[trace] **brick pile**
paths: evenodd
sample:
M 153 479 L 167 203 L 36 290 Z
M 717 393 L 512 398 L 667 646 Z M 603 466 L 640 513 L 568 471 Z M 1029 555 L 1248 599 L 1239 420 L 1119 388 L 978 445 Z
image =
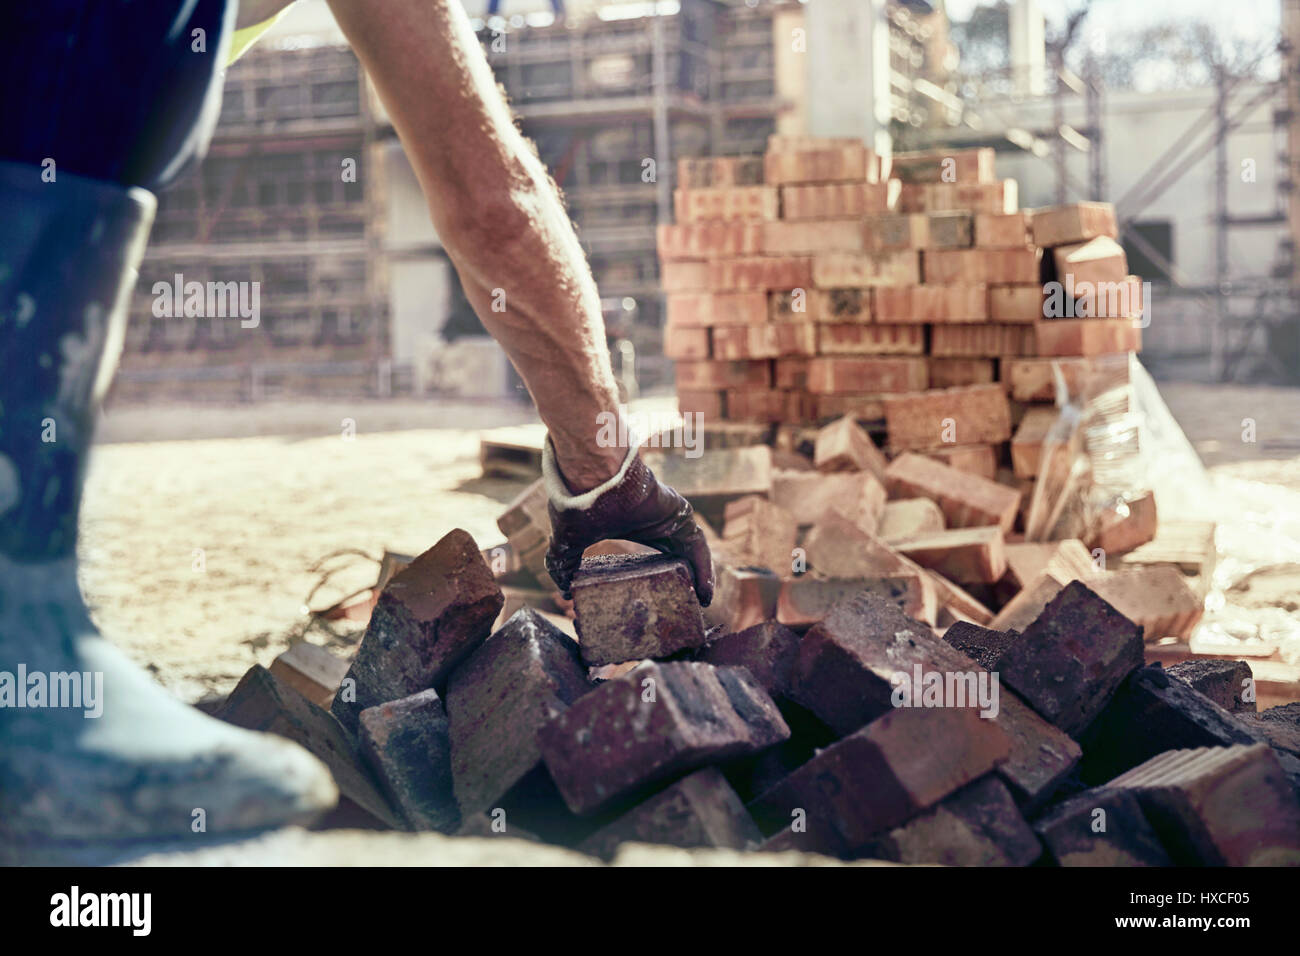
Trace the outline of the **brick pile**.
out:
M 437 831 L 481 838 L 513 837 L 554 842 L 609 860 L 628 842 L 772 851 L 797 850 L 845 858 L 964 865 L 1300 864 L 1300 764 L 1294 708 L 1257 715 L 1235 686 L 1246 664 L 1194 668 L 1182 675 L 1143 665 L 1143 630 L 1081 581 L 1070 582 L 1018 634 L 961 622 L 941 633 L 903 610 L 901 596 L 870 581 L 905 577 L 917 568 L 866 530 L 834 558 L 861 583 L 792 627 L 771 613 L 741 627 L 718 624 L 696 601 L 682 561 L 663 555 L 605 553 L 586 558 L 573 585 L 574 636 L 534 607 L 523 606 L 502 620 L 508 600 L 491 568 L 465 531 L 455 531 L 390 576 L 347 674 L 297 651 L 287 663 L 251 670 L 218 712 L 225 720 L 295 739 L 326 762 L 340 787 L 340 808 L 320 825 Z M 861 472 L 829 474 L 842 498 L 862 497 L 855 519 L 864 523 L 888 507 Z M 753 495 L 731 513 L 749 523 L 764 516 Z M 1098 810 L 1111 822 L 1098 830 Z

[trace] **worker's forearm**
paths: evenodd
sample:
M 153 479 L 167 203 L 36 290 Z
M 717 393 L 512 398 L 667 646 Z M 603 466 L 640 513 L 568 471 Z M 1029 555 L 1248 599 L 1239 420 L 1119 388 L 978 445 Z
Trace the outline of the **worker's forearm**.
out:
M 422 185 L 436 230 L 458 271 L 469 300 L 489 332 L 501 343 L 528 387 L 551 434 L 560 467 L 574 492 L 593 487 L 618 472 L 627 448 L 599 447 L 596 438 L 604 413 L 617 413 L 617 392 L 610 366 L 598 294 L 573 228 L 543 165 L 517 130 L 459 0 L 329 0 L 335 16 L 377 88 Z

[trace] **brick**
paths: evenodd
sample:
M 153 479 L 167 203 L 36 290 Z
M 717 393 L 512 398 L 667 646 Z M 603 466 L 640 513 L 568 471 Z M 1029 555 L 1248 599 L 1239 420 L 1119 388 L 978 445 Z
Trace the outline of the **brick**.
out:
M 832 253 L 821 254 L 813 257 L 811 275 L 814 284 L 821 288 L 858 288 L 899 285 L 915 285 L 921 281 L 920 255 L 917 251 L 903 250 L 866 254 Z
M 706 622 L 711 628 L 720 627 L 723 633 L 732 633 L 744 630 L 776 616 L 781 580 L 773 573 L 759 569 L 723 566 L 717 569 L 714 600 L 704 612 Z
M 928 575 L 935 587 L 938 612 L 936 620 L 937 626 L 947 628 L 954 624 L 962 622 L 985 626 L 993 620 L 993 612 L 986 606 L 959 586 L 936 572 L 930 571 Z
M 994 361 L 989 358 L 971 358 L 967 357 L 947 358 L 933 358 L 928 359 L 929 383 L 930 388 L 946 388 L 987 384 L 997 381 Z
M 340 794 L 339 808 L 332 815 L 348 817 L 350 822 L 404 829 L 406 825 L 397 811 L 378 788 L 367 770 L 348 735 L 333 716 L 275 677 L 264 667 L 255 664 L 243 677 L 227 699 L 218 714 L 223 721 L 246 729 L 274 734 L 298 743 L 324 763 L 333 777 Z
M 665 329 L 663 350 L 665 357 L 673 359 L 704 360 L 710 358 L 710 334 L 708 328 L 696 328 L 669 326 Z
M 1040 573 L 1049 572 L 1062 586 L 1071 580 L 1089 577 L 1099 569 L 1094 566 L 1091 555 L 1077 538 L 1051 542 L 1027 542 L 1007 543 L 1005 547 L 1007 566 L 1006 584 L 1013 593 L 1027 587 Z
M 582 659 L 591 666 L 667 655 L 704 644 L 703 616 L 693 589 L 693 577 L 687 562 L 662 555 L 602 556 L 584 560 L 572 583 L 575 619 Z
M 807 389 L 816 394 L 879 394 L 922 390 L 927 386 L 927 367 L 925 358 L 913 357 L 818 357 L 810 360 L 807 369 Z
M 1009 324 L 936 324 L 932 330 L 930 354 L 939 357 L 1010 357 L 1034 354 L 1036 347 L 1036 326 Z
M 855 471 L 867 471 L 879 478 L 883 477 L 887 464 L 885 458 L 866 432 L 854 419 L 846 416 L 820 429 L 817 434 L 814 453 L 814 464 L 818 471 L 826 472 Z
M 959 470 L 913 453 L 905 453 L 891 462 L 886 472 L 886 487 L 891 497 L 928 497 L 937 503 L 944 514 L 947 527 L 958 528 L 992 525 L 1000 526 L 1004 532 L 1010 532 L 1020 501 L 1020 493 L 1001 484 Z
M 1220 707 L 1231 713 L 1256 713 L 1256 702 L 1253 698 L 1248 701 L 1242 699 L 1243 691 L 1253 683 L 1251 667 L 1247 661 L 1210 658 L 1192 658 L 1169 667 L 1165 670 L 1170 677 L 1181 681 L 1208 698 Z
M 924 454 L 929 457 L 962 471 L 992 480 L 996 475 L 1000 446 L 992 443 L 950 445 L 926 450 Z
M 829 219 L 825 220 L 775 221 L 764 224 L 762 237 L 763 251 L 770 255 L 790 255 L 828 253 L 856 253 L 866 251 L 866 237 L 861 223 L 855 220 Z
M 1056 863 L 1061 866 L 1134 867 L 1165 867 L 1173 864 L 1154 830 L 1147 821 L 1137 797 L 1130 791 L 1101 788 L 1080 794 L 1054 807 L 1034 824 L 1035 831 Z
M 959 622 L 949 627 L 943 637 L 944 641 L 989 671 L 995 671 L 999 657 L 1019 639 L 1019 633 L 1012 631 L 1001 631 L 965 622 Z
M 882 286 L 873 290 L 873 314 L 879 323 L 953 323 L 982 322 L 987 319 L 987 294 L 983 285 L 935 285 L 931 286 Z
M 824 620 L 836 606 L 846 600 L 868 594 L 891 604 L 909 617 L 931 624 L 937 617 L 937 599 L 934 584 L 923 572 L 901 570 L 895 573 L 870 577 L 826 578 L 808 574 L 782 581 L 776 616 L 778 621 L 792 628 L 808 628 Z
M 798 528 L 795 516 L 781 507 L 758 495 L 750 495 L 728 502 L 725 507 L 725 523 L 723 534 L 724 549 L 731 564 L 765 568 L 781 576 L 788 574 L 797 537 Z
M 677 393 L 679 412 L 684 415 L 689 414 L 698 414 L 707 420 L 716 420 L 724 417 L 723 391 L 697 390 L 685 390 L 679 389 Z
M 808 288 L 813 285 L 815 259 L 811 257 L 784 257 L 773 256 L 718 259 L 710 261 L 710 288 L 716 291 L 756 291 L 789 290 L 797 288 Z M 765 299 L 762 312 L 766 311 Z
M 886 505 L 884 486 L 874 474 L 868 471 L 835 473 L 808 471 L 777 470 L 773 477 L 771 500 L 793 515 L 800 526 L 814 524 L 832 509 L 839 511 L 857 526 L 868 532 L 875 532 Z
M 890 448 L 901 450 L 929 449 L 947 444 L 998 443 L 1011 437 L 1010 411 L 1004 391 L 998 385 L 980 385 L 902 394 L 885 397 L 884 405 Z
M 812 291 L 811 296 L 815 306 L 812 310 L 816 321 L 838 323 L 866 323 L 873 320 L 871 289 L 849 288 L 847 289 L 820 289 Z
M 896 709 L 817 753 L 810 761 L 749 805 L 761 828 L 768 831 L 788 827 L 795 811 L 802 810 L 810 828 L 827 828 L 847 849 L 859 848 L 880 831 L 896 826 L 983 774 L 1007 754 L 1006 738 L 992 722 L 982 720 L 968 708 L 908 709 Z
M 1056 407 L 1028 408 L 1017 429 L 1010 445 L 1013 474 L 1017 477 L 1031 479 L 1038 477 L 1044 444 L 1059 417 Z
M 1001 578 L 1006 568 L 1002 528 L 993 526 L 947 530 L 922 537 L 913 538 L 896 546 L 900 552 L 923 567 L 936 571 L 959 584 L 991 584 Z
M 832 419 L 848 416 L 858 420 L 874 420 L 883 421 L 883 395 L 874 393 L 843 393 L 834 395 L 812 394 L 815 422 L 826 422 Z
M 806 537 L 804 545 L 809 569 L 819 577 L 830 579 L 852 580 L 919 572 L 918 567 L 868 531 L 854 524 L 847 516 L 832 508 L 826 512 Z
M 775 700 L 789 695 L 792 684 L 793 671 L 798 652 L 799 636 L 776 620 L 767 620 L 737 632 L 723 635 L 711 641 L 696 653 L 695 659 L 716 666 L 736 666 L 746 668 L 758 684 Z
M 343 687 L 346 692 L 352 680 L 351 693 L 338 693 L 330 710 L 346 728 L 355 734 L 360 712 L 368 707 L 409 696 L 430 687 L 439 687 L 454 667 L 486 639 L 505 599 L 473 539 L 462 529 L 450 532 L 391 579 L 380 596 Z
M 744 292 L 688 293 L 668 295 L 666 326 L 671 327 L 693 327 L 742 326 L 764 322 L 766 318 L 766 295 L 760 291 Z
M 771 449 L 765 445 L 748 447 L 715 449 L 696 458 L 687 458 L 681 454 L 658 451 L 642 451 L 642 458 L 661 480 L 691 499 L 727 499 L 748 494 L 768 494 L 772 484 Z
M 793 322 L 713 329 L 712 336 L 714 358 L 722 360 L 753 359 L 806 356 L 815 354 L 817 337 L 816 331 L 817 327 L 810 323 L 797 323 Z
M 1079 394 L 1085 382 L 1095 382 L 1098 387 L 1115 387 L 1129 383 L 1127 362 L 1110 357 L 1094 358 L 1076 357 L 1014 358 L 1008 357 L 1001 364 L 1002 378 L 1013 400 L 1023 402 L 1054 401 L 1055 395 L 1053 368 L 1060 368 L 1070 395 Z
M 883 509 L 876 533 L 884 541 L 891 544 L 933 532 L 942 531 L 945 526 L 943 513 L 936 502 L 927 498 L 906 498 L 901 500 L 887 501 Z
M 739 422 L 773 423 L 778 422 L 796 422 L 811 419 L 810 402 L 807 396 L 801 393 L 779 390 L 740 389 L 727 391 L 726 405 L 729 418 Z
M 761 834 L 737 794 L 718 770 L 710 767 L 686 776 L 600 829 L 577 845 L 578 851 L 607 860 L 612 859 L 619 845 L 628 842 L 666 845 L 684 848 L 726 848 L 740 850 L 754 848 L 761 840 Z
M 328 709 L 342 680 L 346 675 L 349 664 L 323 647 L 303 641 L 297 641 L 275 658 L 268 670 L 271 674 L 300 693 L 317 706 Z
M 964 249 L 946 250 L 925 250 L 921 257 L 926 284 L 1008 285 L 1038 283 L 1041 255 L 1037 249 Z
M 973 245 L 974 238 L 972 213 L 961 211 L 932 213 L 927 215 L 927 235 L 924 248 L 941 249 L 967 248 Z
M 842 183 L 811 185 L 785 185 L 781 187 L 782 217 L 787 220 L 824 219 L 839 217 L 855 219 L 871 215 L 884 213 L 892 209 L 897 200 L 898 192 L 896 184 L 882 182 L 878 183 Z
M 1007 213 L 979 213 L 974 216 L 974 244 L 981 248 L 1024 248 L 1030 244 L 1030 217 L 1024 210 Z
M 1108 789 L 1133 791 L 1176 865 L 1245 866 L 1300 866 L 1300 804 L 1277 759 L 1267 746 L 1262 745 L 1221 747 L 1165 752 L 1109 782 Z
M 865 250 L 875 253 L 897 250 L 915 250 L 927 247 L 929 243 L 929 218 L 922 214 L 870 216 L 863 221 L 861 234 L 866 241 Z
M 874 178 L 872 174 L 876 167 L 870 150 L 858 142 L 810 149 L 770 151 L 764 157 L 765 179 L 769 184 L 846 182 L 866 182 Z
M 675 220 L 679 223 L 686 223 L 702 220 L 743 220 L 747 219 L 766 220 L 779 218 L 779 192 L 774 186 L 744 186 L 691 189 L 678 189 L 674 191 Z
M 1018 188 L 1015 180 L 1008 179 L 1000 182 L 982 183 L 941 182 L 910 185 L 905 184 L 899 198 L 899 208 L 903 211 L 921 211 L 928 212 L 961 211 L 976 213 L 1009 214 L 1015 212 L 1018 206 Z
M 378 705 L 360 712 L 359 735 L 362 752 L 393 805 L 401 810 L 407 820 L 416 830 L 435 830 L 449 834 L 459 828 L 461 819 L 453 788 L 449 724 L 442 700 L 432 688 L 399 700 Z
M 992 183 L 995 179 L 995 152 L 990 146 L 970 149 L 894 153 L 891 159 L 891 174 L 905 183 Z
M 1124 554 L 1155 539 L 1159 528 L 1159 520 L 1154 493 L 1148 491 L 1122 502 L 1122 510 L 1118 507 L 1108 511 L 1099 519 L 1089 538 L 1089 545 L 1093 548 L 1101 548 L 1108 556 Z
M 1109 272 L 1113 269 L 1126 268 L 1126 264 L 1114 256 L 1103 262 L 1099 260 L 1086 263 L 1079 269 L 1066 273 L 1060 282 L 1044 286 L 1045 292 L 1042 305 L 1042 319 L 1126 318 L 1137 322 L 1143 315 L 1146 290 L 1141 280 L 1133 275 L 1116 279 Z M 1097 243 L 1113 240 L 1093 240 Z
M 1033 210 L 1031 216 L 1033 239 L 1037 245 L 1049 248 L 1087 241 L 1097 236 L 1118 237 L 1117 223 L 1113 205 L 1107 203 L 1085 202 Z
M 870 355 L 923 355 L 925 351 L 925 340 L 924 329 L 918 325 L 889 325 L 831 324 L 823 322 L 816 326 L 817 351 L 823 354 Z
M 1057 247 L 1052 250 L 1052 260 L 1057 281 L 1067 284 L 1067 288 L 1072 288 L 1076 296 L 1081 295 L 1086 285 L 1095 286 L 1100 283 L 1124 283 L 1129 274 L 1125 252 L 1118 242 L 1108 237 L 1097 237 L 1085 242 Z
M 661 262 L 660 269 L 660 285 L 665 293 L 670 294 L 686 292 L 707 291 L 709 287 L 709 271 L 707 262 L 685 261 Z
M 1083 583 L 1075 581 L 1066 586 L 1025 630 L 1022 638 L 1004 653 L 997 666 L 1003 680 L 1044 717 L 1077 739 L 1101 712 L 1124 678 L 1143 663 L 1142 631 Z
M 730 388 L 756 387 L 765 388 L 771 385 L 771 363 L 762 360 L 720 361 L 683 361 L 675 363 L 676 384 L 679 390 L 718 390 Z
M 1042 286 L 1038 284 L 1024 284 L 1022 285 L 988 285 L 988 318 L 994 323 L 1034 323 L 1044 318 L 1044 295 Z
M 765 223 L 718 219 L 676 224 L 659 224 L 656 233 L 658 255 L 662 261 L 707 260 L 723 256 L 750 256 L 762 254 L 765 250 Z
M 589 689 L 587 672 L 574 641 L 528 607 L 517 612 L 455 671 L 448 683 L 446 705 L 450 721 L 451 765 L 457 801 L 464 817 L 490 809 L 516 784 L 537 767 L 541 758 L 534 739 L 538 729 Z
M 986 775 L 943 799 L 933 808 L 869 841 L 863 849 L 867 856 L 910 865 L 934 864 L 952 866 L 1028 866 L 1042 854 L 1042 848 L 1034 832 L 1024 820 L 1005 784 L 993 775 Z
M 692 662 L 650 663 L 594 689 L 544 726 L 536 735 L 547 769 L 571 811 L 584 815 L 620 802 L 645 787 L 717 761 L 760 751 L 789 737 L 789 729 L 768 696 L 745 669 Z
M 706 187 L 718 187 L 759 185 L 763 183 L 763 161 L 761 156 L 742 156 L 738 157 L 682 157 L 677 162 L 677 187 L 684 189 L 694 189 Z
M 773 323 L 795 323 L 802 324 L 819 321 L 821 301 L 817 290 L 794 289 L 774 291 L 768 294 L 768 318 Z
M 1204 614 L 1204 601 L 1190 586 L 1181 572 L 1169 566 L 1150 566 L 1112 570 L 1097 578 L 1092 585 L 1104 599 L 1131 620 L 1142 627 L 1148 640 L 1153 641 L 1166 637 L 1188 638 Z
M 1045 357 L 1066 356 L 1079 356 L 1090 357 L 1140 351 L 1142 329 L 1129 319 L 1054 319 L 1038 322 L 1034 328 L 1038 354 Z

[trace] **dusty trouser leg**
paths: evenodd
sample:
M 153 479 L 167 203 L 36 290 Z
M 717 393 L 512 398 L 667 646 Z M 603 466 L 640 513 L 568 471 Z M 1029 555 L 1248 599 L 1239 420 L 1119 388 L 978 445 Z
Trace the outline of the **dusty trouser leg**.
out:
M 153 216 L 155 198 L 144 190 L 76 175 L 65 168 L 45 177 L 42 164 L 0 161 L 0 550 L 0 859 L 18 862 L 47 848 L 116 841 L 227 834 L 310 820 L 333 805 L 338 795 L 328 773 L 314 757 L 288 741 L 227 726 L 177 701 L 98 635 L 76 584 L 76 531 L 83 476 L 97 409 L 114 369 L 123 336 L 127 303 Z M 76 85 L 63 76 L 60 95 L 76 96 Z M 0 135 L 0 156 L 13 144 Z M 7 35 L 6 46 L 24 39 Z M 155 169 L 172 165 L 164 156 Z

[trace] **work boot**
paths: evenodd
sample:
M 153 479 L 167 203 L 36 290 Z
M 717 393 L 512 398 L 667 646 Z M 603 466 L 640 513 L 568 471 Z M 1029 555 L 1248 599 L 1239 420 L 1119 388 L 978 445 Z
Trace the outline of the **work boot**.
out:
M 310 821 L 334 806 L 338 794 L 326 767 L 295 743 L 216 722 L 168 694 L 98 634 L 77 587 L 75 550 L 80 494 L 98 405 L 111 378 L 122 344 L 128 303 L 156 204 L 150 192 L 58 173 L 56 182 L 44 182 L 39 166 L 0 162 L 0 503 L 0 856 L 10 861 L 38 858 L 52 850 L 120 841 L 194 840 Z

